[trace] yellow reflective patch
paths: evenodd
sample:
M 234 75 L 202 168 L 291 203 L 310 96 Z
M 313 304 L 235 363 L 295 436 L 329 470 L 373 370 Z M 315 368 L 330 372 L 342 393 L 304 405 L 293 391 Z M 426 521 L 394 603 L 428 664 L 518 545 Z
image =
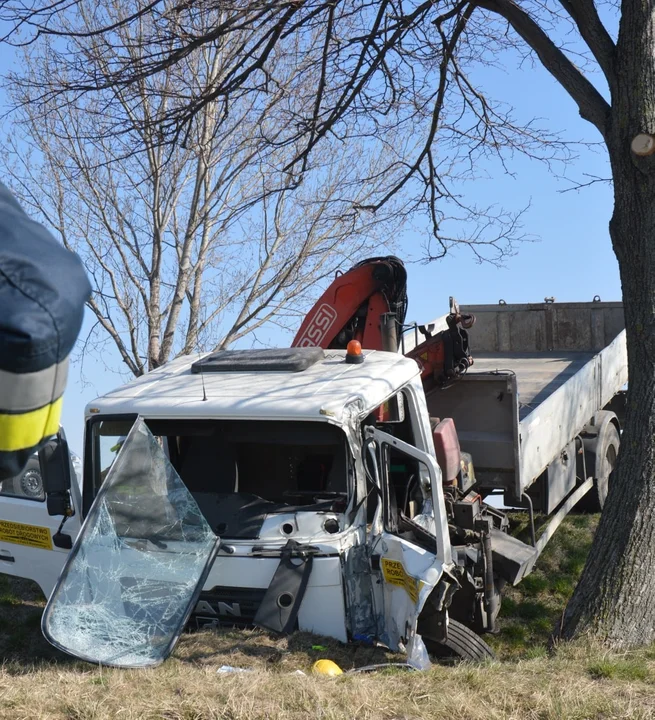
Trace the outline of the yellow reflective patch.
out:
M 385 581 L 390 584 L 404 589 L 414 603 L 418 602 L 419 593 L 424 584 L 423 582 L 407 574 L 403 565 L 400 561 L 382 558 L 381 563 L 382 570 Z
M 0 452 L 13 452 L 34 447 L 44 438 L 56 434 L 59 428 L 63 398 L 59 399 L 50 404 L 36 410 L 17 414 L 6 414 L 0 413 Z
M 14 522 L 0 520 L 0 542 L 7 542 L 37 548 L 49 550 L 53 549 L 51 534 L 49 528 L 45 527 L 35 526 Z

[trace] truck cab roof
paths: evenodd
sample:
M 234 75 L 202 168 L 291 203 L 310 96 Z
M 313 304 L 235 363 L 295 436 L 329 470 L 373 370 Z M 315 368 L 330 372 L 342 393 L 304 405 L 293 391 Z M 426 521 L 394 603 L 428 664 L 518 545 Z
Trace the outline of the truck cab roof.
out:
M 198 372 L 199 360 L 210 358 L 211 354 L 181 357 L 96 399 L 86 407 L 86 416 L 97 414 L 139 414 L 145 417 L 196 418 L 204 417 L 310 420 L 328 420 L 342 424 L 345 405 L 360 400 L 361 412 L 371 412 L 420 373 L 415 361 L 396 353 L 368 350 L 363 351 L 364 361 L 359 364 L 345 363 L 345 350 L 325 350 L 325 356 L 299 372 L 262 370 L 223 372 Z

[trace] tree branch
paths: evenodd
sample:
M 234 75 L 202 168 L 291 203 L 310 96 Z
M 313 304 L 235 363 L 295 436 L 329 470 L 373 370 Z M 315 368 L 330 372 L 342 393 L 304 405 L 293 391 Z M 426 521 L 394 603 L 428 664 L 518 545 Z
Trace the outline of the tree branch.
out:
M 561 4 L 575 23 L 581 36 L 594 56 L 605 76 L 611 91 L 614 92 L 616 87 L 615 66 L 615 57 L 616 47 L 613 41 L 599 16 L 593 0 L 559 0 Z
M 123 360 L 135 377 L 141 376 L 144 371 L 142 366 L 138 366 L 134 361 L 127 350 L 113 322 L 109 319 L 105 317 L 93 298 L 87 302 L 88 307 L 93 311 L 98 321 L 103 328 L 114 341 Z
M 476 0 L 477 6 L 495 13 L 506 19 L 515 31 L 534 51 L 543 65 L 568 93 L 578 106 L 581 117 L 594 125 L 605 139 L 607 137 L 609 105 L 595 87 L 554 43 L 528 13 L 511 0 Z

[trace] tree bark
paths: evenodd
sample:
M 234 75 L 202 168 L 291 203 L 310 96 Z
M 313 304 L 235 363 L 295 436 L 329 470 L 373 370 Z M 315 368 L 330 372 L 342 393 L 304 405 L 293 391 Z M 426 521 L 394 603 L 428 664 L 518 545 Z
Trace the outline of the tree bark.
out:
M 610 479 L 609 492 L 591 553 L 579 582 L 564 614 L 559 634 L 563 639 L 587 633 L 616 648 L 626 648 L 655 642 L 655 400 L 655 156 L 640 158 L 631 153 L 630 142 L 639 133 L 655 133 L 654 0 L 626 0 L 623 4 L 617 50 L 616 87 L 612 95 L 611 119 L 607 142 L 614 181 L 615 207 L 609 230 L 619 264 L 626 322 L 629 376 L 628 407 L 617 465 Z

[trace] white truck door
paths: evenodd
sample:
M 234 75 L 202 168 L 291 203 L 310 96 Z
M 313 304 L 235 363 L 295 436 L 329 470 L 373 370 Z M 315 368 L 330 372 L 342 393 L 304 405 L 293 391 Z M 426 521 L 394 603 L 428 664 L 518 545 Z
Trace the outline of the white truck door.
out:
M 379 625 L 379 639 L 393 650 L 406 650 L 410 664 L 425 667 L 429 662 L 424 644 L 416 631 L 418 617 L 427 598 L 441 578 L 444 566 L 451 564 L 451 550 L 444 509 L 440 471 L 433 457 L 381 431 L 367 427 L 367 460 L 379 490 L 380 498 L 372 525 L 369 539 L 374 569 L 378 570 L 380 577 L 378 588 L 376 613 Z M 424 522 L 420 525 L 412 521 L 412 516 L 425 508 L 412 507 L 408 500 L 413 484 L 420 482 L 424 488 L 429 485 L 432 502 L 426 506 L 432 515 L 431 504 L 434 509 L 434 525 L 427 533 Z M 393 480 L 399 469 L 401 477 L 410 478 L 406 488 L 402 488 Z
M 67 442 L 62 430 L 44 449 L 30 459 L 23 474 L 0 483 L 0 572 L 36 581 L 47 598 L 51 593 L 81 525 L 79 501 L 79 492 L 70 493 L 73 474 Z

